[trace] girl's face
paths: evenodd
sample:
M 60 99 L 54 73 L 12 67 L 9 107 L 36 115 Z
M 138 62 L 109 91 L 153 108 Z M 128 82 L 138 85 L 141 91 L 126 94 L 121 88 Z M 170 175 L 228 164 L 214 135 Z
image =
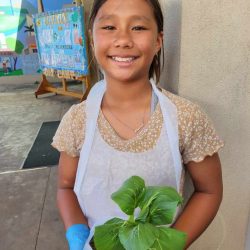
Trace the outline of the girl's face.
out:
M 107 0 L 99 10 L 94 21 L 92 33 L 94 51 L 97 62 L 102 69 L 107 80 L 114 80 L 123 82 L 134 81 L 142 79 L 144 80 L 148 79 L 149 70 L 153 59 L 161 47 L 162 43 L 162 33 L 158 33 L 157 25 L 152 8 L 146 0 Z

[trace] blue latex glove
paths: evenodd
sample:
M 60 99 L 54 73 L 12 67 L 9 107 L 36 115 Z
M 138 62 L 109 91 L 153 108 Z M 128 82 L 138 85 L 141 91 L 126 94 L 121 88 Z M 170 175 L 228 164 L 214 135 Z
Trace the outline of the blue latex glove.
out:
M 90 231 L 88 227 L 86 225 L 82 224 L 74 224 L 67 229 L 66 234 L 66 238 L 68 242 L 70 250 L 83 250 L 85 244 L 89 235 Z

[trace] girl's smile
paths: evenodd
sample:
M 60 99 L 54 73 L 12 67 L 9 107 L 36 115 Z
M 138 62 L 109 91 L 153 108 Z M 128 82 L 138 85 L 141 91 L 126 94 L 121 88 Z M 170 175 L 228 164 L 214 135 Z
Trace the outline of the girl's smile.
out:
M 133 65 L 133 63 L 140 57 L 136 56 L 108 56 L 115 64 L 116 65 L 119 67 L 127 67 Z
M 106 79 L 124 82 L 133 81 L 141 79 L 148 79 L 148 74 L 144 73 L 149 71 L 150 67 L 154 57 L 161 47 L 162 41 L 162 34 L 158 32 L 157 24 L 151 7 L 147 1 L 141 0 L 133 1 L 135 0 L 107 0 L 99 10 L 95 19 L 92 32 L 94 49 L 95 56 L 99 65 L 103 70 Z

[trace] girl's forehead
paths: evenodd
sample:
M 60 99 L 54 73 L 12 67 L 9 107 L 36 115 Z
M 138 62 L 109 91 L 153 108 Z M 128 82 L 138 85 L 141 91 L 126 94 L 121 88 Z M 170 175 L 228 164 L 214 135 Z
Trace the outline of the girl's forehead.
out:
M 129 17 L 135 19 L 142 19 L 146 21 L 150 20 L 154 17 L 153 14 L 152 6 L 145 0 L 107 0 L 99 9 L 97 14 L 96 19 L 100 20 L 107 19 L 112 19 L 120 17 Z

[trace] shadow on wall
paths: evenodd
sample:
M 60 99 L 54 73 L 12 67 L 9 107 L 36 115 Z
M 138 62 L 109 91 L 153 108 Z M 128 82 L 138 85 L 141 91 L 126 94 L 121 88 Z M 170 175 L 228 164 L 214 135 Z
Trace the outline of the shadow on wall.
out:
M 165 65 L 162 72 L 161 77 L 161 85 L 168 90 L 176 94 L 178 93 L 179 76 L 180 66 L 180 56 L 181 34 L 181 22 L 182 6 L 180 0 L 160 0 L 163 12 L 164 18 L 164 39 Z

